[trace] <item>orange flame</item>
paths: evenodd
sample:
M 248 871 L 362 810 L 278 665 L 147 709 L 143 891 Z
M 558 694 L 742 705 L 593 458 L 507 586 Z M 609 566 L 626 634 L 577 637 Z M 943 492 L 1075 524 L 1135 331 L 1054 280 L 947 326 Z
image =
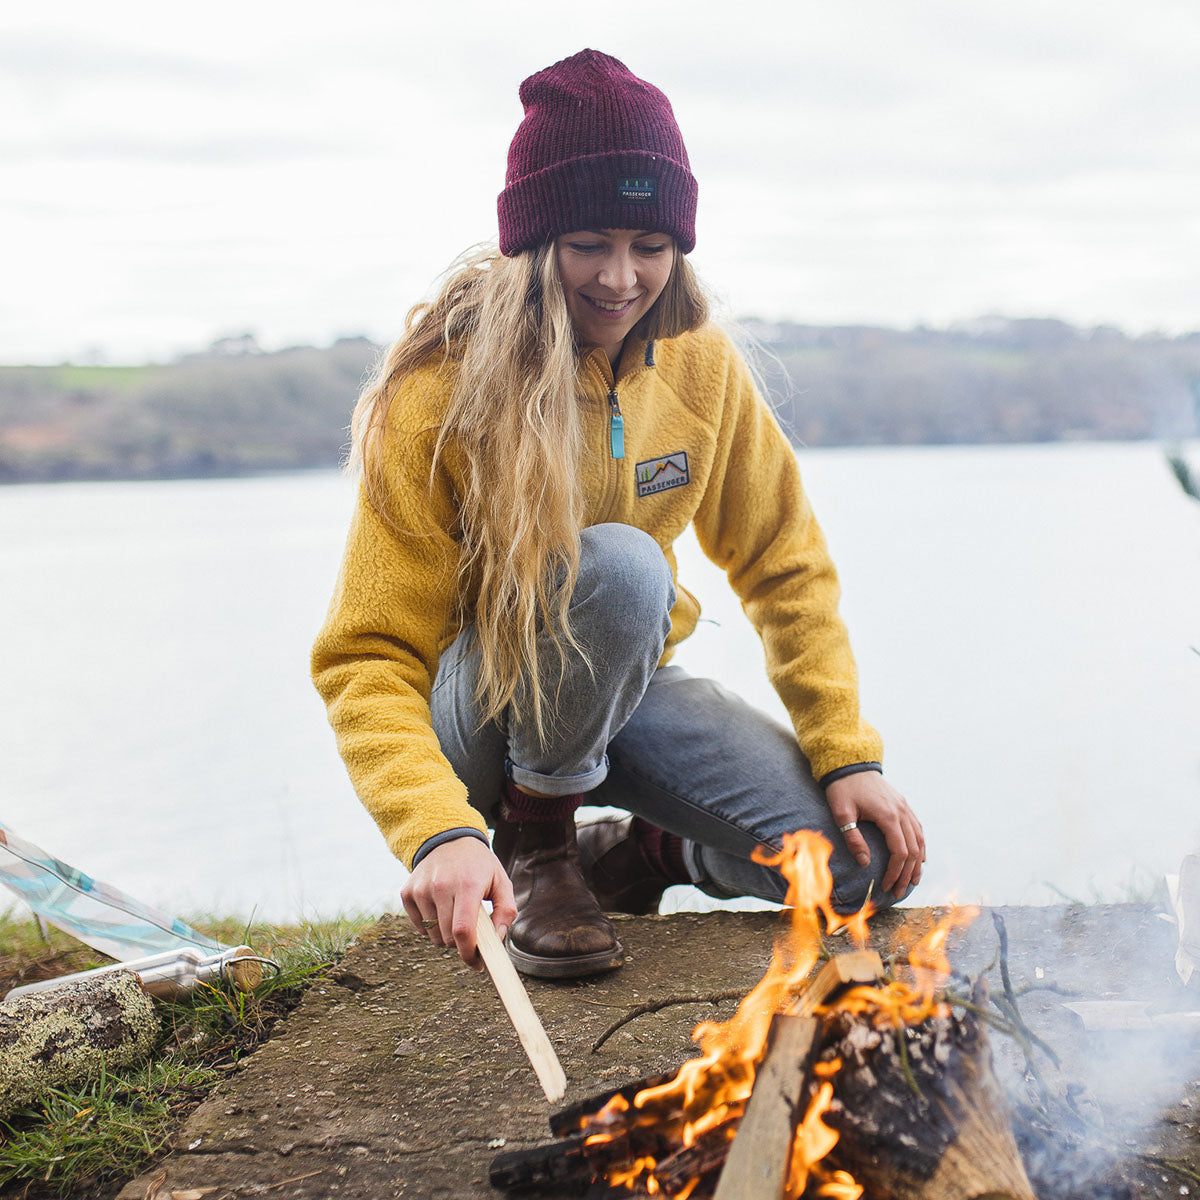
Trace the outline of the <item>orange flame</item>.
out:
M 956 929 L 970 924 L 978 915 L 978 907 L 966 906 L 951 909 L 909 953 L 912 982 L 897 979 L 882 987 L 855 987 L 836 999 L 834 1003 L 816 1010 L 822 1015 L 835 1010 L 873 1014 L 875 1019 L 889 1022 L 895 1026 L 916 1025 L 934 1016 L 945 1016 L 949 1007 L 935 998 L 949 979 L 952 969 L 945 951 L 948 936 Z
M 652 1128 L 660 1144 L 689 1147 L 705 1134 L 724 1126 L 731 1140 L 752 1090 L 757 1067 L 764 1056 L 773 1015 L 787 1011 L 822 956 L 821 917 L 829 934 L 845 929 L 860 947 L 866 944 L 868 918 L 875 912 L 869 901 L 854 915 L 837 914 L 831 903 L 833 881 L 829 866 L 831 844 L 818 834 L 803 831 L 785 836 L 779 853 L 756 850 L 754 861 L 778 868 L 787 881 L 787 933 L 776 940 L 768 970 L 727 1022 L 701 1022 L 692 1033 L 701 1055 L 684 1063 L 671 1081 L 638 1092 L 631 1104 L 619 1095 L 582 1123 L 590 1146 L 641 1128 Z M 975 918 L 975 908 L 952 910 L 909 954 L 913 982 L 897 980 L 882 987 L 856 987 L 815 1011 L 822 1016 L 836 1009 L 865 1012 L 895 1023 L 917 1023 L 945 1008 L 934 997 L 951 972 L 944 948 L 950 932 Z M 847 1172 L 826 1170 L 820 1165 L 838 1141 L 838 1134 L 822 1120 L 832 1103 L 833 1087 L 829 1079 L 841 1066 L 838 1062 L 821 1064 L 814 1074 L 821 1082 L 793 1141 L 786 1197 L 797 1200 L 811 1182 L 819 1185 L 815 1194 L 834 1200 L 858 1200 L 863 1190 Z M 608 1182 L 652 1195 L 663 1192 L 662 1182 L 655 1176 L 656 1158 L 645 1153 L 630 1164 L 608 1170 Z M 691 1179 L 675 1200 L 686 1200 L 700 1181 Z

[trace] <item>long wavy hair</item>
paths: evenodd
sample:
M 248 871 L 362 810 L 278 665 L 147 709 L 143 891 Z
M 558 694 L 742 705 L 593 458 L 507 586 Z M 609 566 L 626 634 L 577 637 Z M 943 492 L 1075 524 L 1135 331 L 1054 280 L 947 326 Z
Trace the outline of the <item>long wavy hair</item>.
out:
M 472 619 L 482 657 L 475 694 L 483 723 L 497 718 L 513 703 L 545 740 L 548 678 L 537 636 L 545 630 L 558 660 L 560 683 L 570 651 L 588 660 L 569 623 L 569 602 L 577 580 L 583 515 L 579 353 L 552 241 L 509 258 L 488 246 L 469 251 L 451 267 L 435 299 L 412 308 L 403 334 L 384 356 L 359 398 L 352 419 L 351 469 L 360 468 L 371 503 L 384 521 L 396 528 L 387 503 L 390 486 L 383 452 L 390 406 L 403 379 L 425 363 L 458 360 L 446 411 L 436 439 L 429 483 L 449 450 L 463 467 L 455 533 L 461 547 L 456 583 L 459 620 Z M 679 336 L 707 321 L 707 302 L 689 262 L 677 251 L 662 295 L 632 330 L 632 336 L 648 340 Z

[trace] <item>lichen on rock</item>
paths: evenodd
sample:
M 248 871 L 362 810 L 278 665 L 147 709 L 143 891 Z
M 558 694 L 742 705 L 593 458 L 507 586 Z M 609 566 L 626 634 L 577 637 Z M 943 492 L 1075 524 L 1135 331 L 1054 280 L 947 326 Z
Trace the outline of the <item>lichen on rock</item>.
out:
M 0 1118 L 36 1103 L 49 1087 L 72 1086 L 101 1071 L 130 1067 L 148 1058 L 160 1034 L 160 1022 L 151 999 L 144 993 L 133 971 L 116 971 L 89 981 L 83 980 L 0 1003 Z

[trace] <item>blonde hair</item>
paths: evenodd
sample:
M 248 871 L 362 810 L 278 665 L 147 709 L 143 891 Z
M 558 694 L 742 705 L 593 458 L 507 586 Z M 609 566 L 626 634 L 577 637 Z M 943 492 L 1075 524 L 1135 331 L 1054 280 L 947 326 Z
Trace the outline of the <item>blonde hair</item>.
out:
M 389 482 L 383 450 L 390 407 L 402 381 L 420 366 L 452 356 L 459 362 L 434 450 L 430 481 L 450 447 L 463 466 L 456 535 L 462 546 L 457 572 L 458 618 L 473 621 L 482 657 L 475 694 L 484 722 L 498 718 L 509 704 L 517 704 L 544 741 L 547 729 L 538 636 L 545 629 L 558 656 L 561 681 L 569 649 L 588 661 L 570 626 L 568 610 L 578 573 L 584 498 L 580 487 L 583 451 L 578 375 L 578 351 L 552 241 L 508 258 L 491 246 L 466 253 L 450 270 L 436 298 L 410 310 L 403 335 L 388 352 L 358 400 L 351 423 L 353 441 L 351 467 L 361 467 L 367 492 L 379 516 L 396 528 L 388 513 Z M 705 323 L 708 307 L 690 264 L 676 251 L 671 273 L 661 296 L 630 332 L 645 340 L 678 336 Z

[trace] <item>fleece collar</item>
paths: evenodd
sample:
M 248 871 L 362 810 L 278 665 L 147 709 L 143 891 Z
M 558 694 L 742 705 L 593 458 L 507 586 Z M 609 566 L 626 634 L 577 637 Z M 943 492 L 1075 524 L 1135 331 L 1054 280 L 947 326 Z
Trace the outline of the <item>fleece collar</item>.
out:
M 594 347 L 584 355 L 582 361 L 584 365 L 593 367 L 600 376 L 606 387 L 613 387 L 646 370 L 656 368 L 654 341 L 627 337 L 618 364 L 615 378 L 606 352 L 601 347 Z

